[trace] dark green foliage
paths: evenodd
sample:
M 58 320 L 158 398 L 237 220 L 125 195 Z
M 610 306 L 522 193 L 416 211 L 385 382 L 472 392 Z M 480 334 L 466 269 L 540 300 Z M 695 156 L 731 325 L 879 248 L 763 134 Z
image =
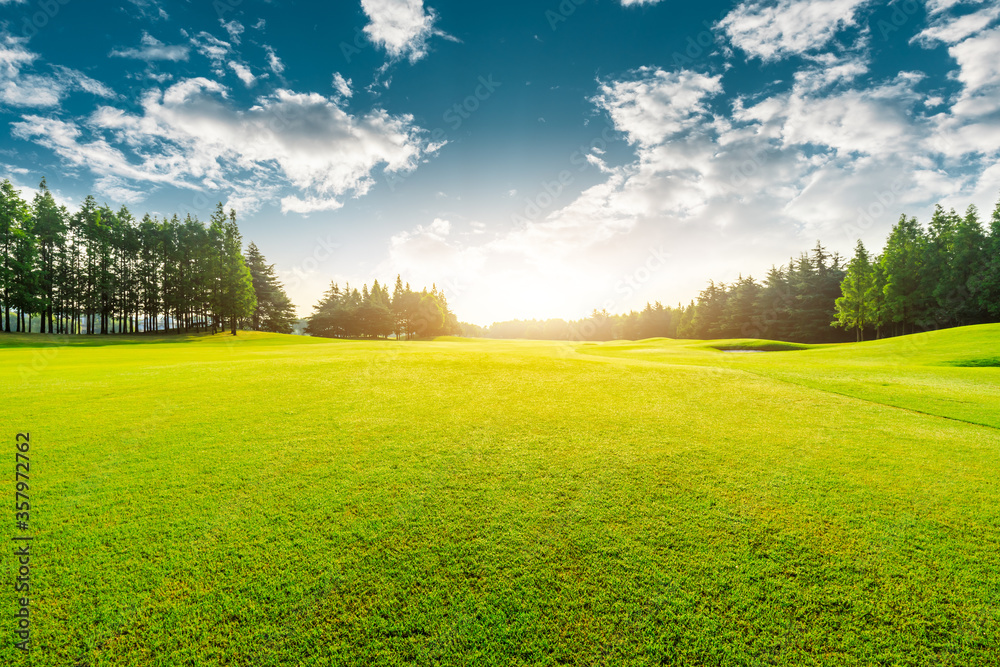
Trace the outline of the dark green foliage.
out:
M 463 327 L 449 309 L 444 295 L 433 286 L 432 291 L 413 292 L 398 276 L 392 297 L 376 280 L 370 291 L 365 284 L 361 292 L 346 285 L 342 290 L 335 282 L 317 305 L 305 331 L 308 335 L 331 338 L 387 338 L 394 334 L 397 338 L 428 337 L 463 334 Z
M 256 303 L 253 313 L 249 321 L 249 328 L 253 330 L 288 334 L 292 333 L 297 318 L 294 307 L 276 275 L 273 264 L 267 264 L 266 260 L 252 241 L 246 250 L 246 264 L 251 276 Z
M 116 211 L 88 196 L 74 215 L 57 205 L 43 179 L 30 207 L 7 180 L 0 184 L 0 300 L 4 331 L 35 331 L 64 334 L 133 333 L 153 331 L 199 332 L 210 325 L 215 330 L 228 321 L 231 331 L 253 315 L 256 299 L 252 278 L 243 257 L 241 239 L 234 212 L 227 214 L 219 204 L 208 229 L 195 217 L 160 219 L 145 216 L 138 222 L 125 206 Z M 282 304 L 268 303 L 275 327 L 291 330 L 282 318 L 290 320 L 292 307 L 285 296 Z M 41 315 L 38 327 L 31 324 L 34 315 Z

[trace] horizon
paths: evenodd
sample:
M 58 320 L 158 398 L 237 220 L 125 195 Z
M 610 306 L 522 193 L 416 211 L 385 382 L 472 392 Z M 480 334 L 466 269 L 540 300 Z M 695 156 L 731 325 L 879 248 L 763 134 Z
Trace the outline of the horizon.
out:
M 300 316 L 307 316 L 331 283 L 369 284 L 402 278 L 416 289 L 438 285 L 461 320 L 482 325 L 516 319 L 581 319 L 597 308 L 620 314 L 656 301 L 670 306 L 694 299 L 709 280 L 729 282 L 742 274 L 756 277 L 821 243 L 848 258 L 858 238 L 877 251 L 901 213 L 926 223 L 934 204 L 990 211 L 1000 189 L 1000 70 L 982 64 L 1000 62 L 1000 8 L 983 2 L 899 3 L 888 8 L 857 0 L 826 0 L 808 17 L 793 3 L 712 2 L 695 7 L 638 1 L 513 3 L 485 8 L 454 2 L 365 0 L 333 6 L 233 2 L 188 6 L 183 3 L 132 0 L 122 9 L 16 1 L 4 3 L 0 97 L 7 125 L 0 172 L 28 197 L 43 175 L 60 203 L 75 207 L 87 194 L 138 214 L 208 216 L 217 200 L 236 210 L 245 240 L 255 242 L 278 271 Z

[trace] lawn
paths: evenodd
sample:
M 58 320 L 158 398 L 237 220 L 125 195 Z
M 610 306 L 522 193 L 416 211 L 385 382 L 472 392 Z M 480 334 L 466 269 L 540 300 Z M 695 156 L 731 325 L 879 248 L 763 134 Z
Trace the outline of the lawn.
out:
M 31 431 L 32 633 L 31 662 L 13 648 L 16 562 L 4 549 L 0 665 L 653 665 L 983 665 L 1000 663 L 1000 326 L 991 325 L 868 343 L 745 353 L 749 349 L 780 349 L 763 341 L 651 341 L 603 344 L 505 341 L 345 342 L 261 334 L 94 340 L 0 335 L 0 428 L 6 448 L 7 535 L 14 536 L 14 434 Z

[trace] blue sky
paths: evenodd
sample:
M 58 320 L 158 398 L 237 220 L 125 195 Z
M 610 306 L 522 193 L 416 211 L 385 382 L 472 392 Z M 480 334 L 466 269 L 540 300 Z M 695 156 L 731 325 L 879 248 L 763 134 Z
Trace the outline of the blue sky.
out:
M 1000 192 L 1000 4 L 957 0 L 882 2 L 843 0 L 690 3 L 673 0 L 543 0 L 484 3 L 453 0 L 209 1 L 126 0 L 118 5 L 70 0 L 0 0 L 0 174 L 29 194 L 43 176 L 70 210 L 88 194 L 139 213 L 208 215 L 218 200 L 237 210 L 243 231 L 278 268 L 294 301 L 306 315 L 332 279 L 357 284 L 402 276 L 416 286 L 437 282 L 461 319 L 482 324 L 514 317 L 582 317 L 595 307 L 621 313 L 655 299 L 671 304 L 692 299 L 709 278 L 728 281 L 747 273 L 757 276 L 821 239 L 833 250 L 849 253 L 858 237 L 877 249 L 901 212 L 925 218 L 935 202 L 990 211 Z

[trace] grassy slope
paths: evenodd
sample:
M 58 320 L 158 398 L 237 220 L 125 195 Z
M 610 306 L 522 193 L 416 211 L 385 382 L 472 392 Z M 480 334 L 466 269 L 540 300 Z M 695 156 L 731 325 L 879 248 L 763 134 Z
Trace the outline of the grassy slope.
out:
M 982 325 L 926 333 L 900 338 L 846 345 L 804 346 L 802 350 L 752 355 L 728 355 L 715 349 L 753 349 L 768 341 L 731 341 L 704 343 L 658 339 L 643 342 L 608 345 L 586 349 L 588 353 L 619 358 L 726 367 L 836 393 L 931 414 L 1000 428 L 1000 366 L 974 366 L 978 362 L 992 363 L 1000 353 L 1000 325 Z
M 669 341 L 598 345 L 515 342 L 353 343 L 255 335 L 94 347 L 51 347 L 34 338 L 0 337 L 0 385 L 5 388 L 0 434 L 31 428 L 37 602 L 35 665 L 219 664 L 435 664 L 984 664 L 1000 660 L 1000 435 L 995 428 L 919 413 L 915 410 L 998 426 L 997 369 L 937 366 L 998 348 L 1000 328 L 985 327 L 916 339 L 753 355 L 725 354 L 696 343 Z M 6 642 L 0 646 L 0 664 L 22 664 Z M 4 586 L 2 609 L 13 609 L 11 588 Z

